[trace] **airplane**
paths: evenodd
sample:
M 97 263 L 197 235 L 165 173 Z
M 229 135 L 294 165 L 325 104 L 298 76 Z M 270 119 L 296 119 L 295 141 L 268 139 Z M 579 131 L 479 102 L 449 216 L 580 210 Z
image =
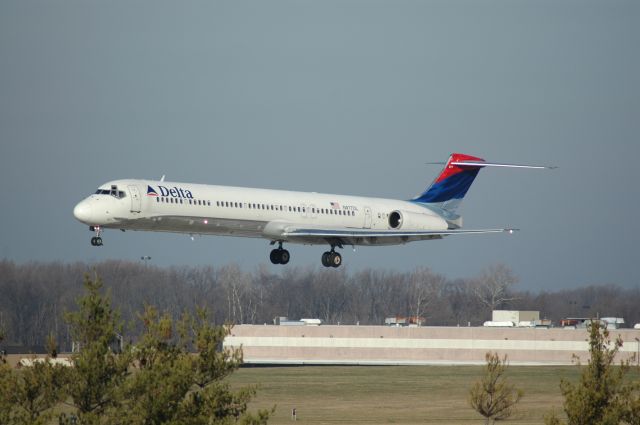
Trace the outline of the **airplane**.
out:
M 415 241 L 441 239 L 446 236 L 505 232 L 512 233 L 515 229 L 504 228 L 467 230 L 462 228 L 462 218 L 456 211 L 480 170 L 487 167 L 523 168 L 540 169 L 556 167 L 493 163 L 467 154 L 452 153 L 445 164 L 443 170 L 426 190 L 410 200 L 400 200 L 315 193 L 171 182 L 138 179 L 127 179 L 111 181 L 99 186 L 96 192 L 77 204 L 73 211 L 75 218 L 88 226 L 95 235 L 91 239 L 91 246 L 103 246 L 102 231 L 106 229 L 184 233 L 190 235 L 212 235 L 269 239 L 271 246 L 278 245 L 269 253 L 272 264 L 287 264 L 290 260 L 290 252 L 282 247 L 285 243 L 315 245 L 329 245 L 330 249 L 321 255 L 321 264 L 326 267 L 339 267 L 342 263 L 342 255 L 335 249 L 347 246 L 372 246 L 404 244 Z

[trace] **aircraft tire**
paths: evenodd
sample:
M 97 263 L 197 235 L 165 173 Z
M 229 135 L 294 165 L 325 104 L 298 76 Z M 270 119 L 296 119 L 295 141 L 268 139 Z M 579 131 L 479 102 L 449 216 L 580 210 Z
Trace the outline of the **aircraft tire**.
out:
M 280 250 L 276 249 L 273 249 L 270 254 L 270 260 L 272 263 L 273 264 L 281 264 Z
M 103 245 L 102 238 L 100 237 L 96 237 L 96 246 L 101 246 Z
M 91 240 L 91 245 L 93 246 L 97 246 L 97 242 L 96 239 L 97 239 L 96 237 L 92 237 Z
M 326 267 L 331 267 L 331 265 L 329 261 L 329 257 L 331 256 L 331 253 L 327 251 L 322 254 L 321 261 L 322 265 Z
M 280 260 L 280 264 L 284 265 L 288 263 L 290 259 L 290 254 L 288 250 L 281 249 L 279 254 Z

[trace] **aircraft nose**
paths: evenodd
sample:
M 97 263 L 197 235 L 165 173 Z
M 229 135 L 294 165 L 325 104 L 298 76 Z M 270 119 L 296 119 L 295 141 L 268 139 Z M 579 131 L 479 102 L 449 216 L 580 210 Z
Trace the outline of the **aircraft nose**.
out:
M 90 206 L 86 200 L 84 200 L 77 204 L 74 208 L 73 213 L 75 218 L 80 221 L 84 223 L 90 223 L 91 217 L 91 210 Z

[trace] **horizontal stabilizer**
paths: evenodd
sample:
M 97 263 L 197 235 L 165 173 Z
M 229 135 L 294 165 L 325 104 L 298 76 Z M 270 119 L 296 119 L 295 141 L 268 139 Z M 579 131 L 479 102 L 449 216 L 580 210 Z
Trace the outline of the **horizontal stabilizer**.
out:
M 524 165 L 517 164 L 497 163 L 491 163 L 476 161 L 451 161 L 450 165 L 464 166 L 473 167 L 495 167 L 514 168 L 537 169 L 554 169 L 558 167 L 552 166 L 546 166 Z

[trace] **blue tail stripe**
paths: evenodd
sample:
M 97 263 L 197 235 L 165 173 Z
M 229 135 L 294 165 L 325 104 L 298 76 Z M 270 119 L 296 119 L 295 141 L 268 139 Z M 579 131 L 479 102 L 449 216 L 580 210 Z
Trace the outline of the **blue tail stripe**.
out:
M 454 199 L 462 199 L 465 195 L 479 172 L 480 168 L 476 168 L 472 169 L 468 169 L 450 176 L 442 181 L 435 183 L 424 193 L 418 197 L 413 199 L 414 202 L 433 203 L 445 202 Z

